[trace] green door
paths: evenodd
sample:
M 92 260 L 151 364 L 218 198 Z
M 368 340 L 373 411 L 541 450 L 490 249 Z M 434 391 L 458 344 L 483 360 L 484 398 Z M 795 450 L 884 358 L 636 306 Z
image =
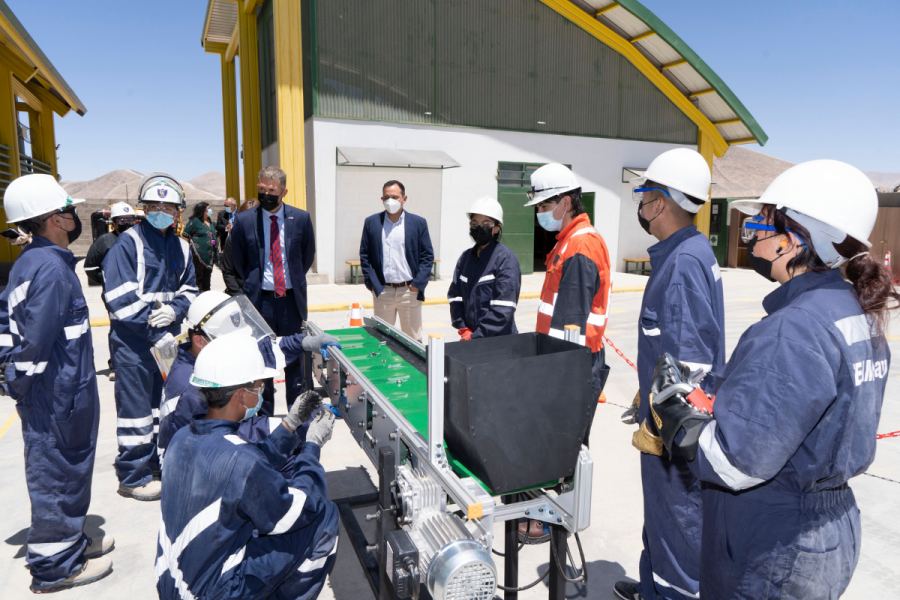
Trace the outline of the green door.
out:
M 589 217 L 592 225 L 595 225 L 594 209 L 595 199 L 595 192 L 582 192 L 582 202 L 584 206 L 586 213 Z
M 711 199 L 711 207 L 709 233 L 709 240 L 718 264 L 723 267 L 726 266 L 726 258 L 728 230 L 726 217 L 728 208 L 728 204 L 726 199 Z

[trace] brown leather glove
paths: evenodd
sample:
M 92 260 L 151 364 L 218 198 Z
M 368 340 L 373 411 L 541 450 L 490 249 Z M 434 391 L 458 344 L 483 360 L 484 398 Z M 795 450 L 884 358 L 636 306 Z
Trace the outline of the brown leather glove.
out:
M 633 434 L 632 445 L 641 452 L 657 456 L 662 456 L 663 444 L 661 438 L 653 434 L 649 429 L 646 421 L 641 423 L 639 430 Z

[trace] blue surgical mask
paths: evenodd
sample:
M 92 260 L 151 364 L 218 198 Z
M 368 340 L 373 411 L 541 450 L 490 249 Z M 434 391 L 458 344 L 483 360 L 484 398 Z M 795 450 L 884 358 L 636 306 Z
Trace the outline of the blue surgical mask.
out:
M 555 219 L 553 216 L 553 211 L 547 211 L 549 212 L 537 213 L 537 219 L 540 226 L 547 231 L 552 232 L 560 231 L 562 227 L 562 219 Z
M 263 395 L 261 392 L 257 394 L 258 396 L 258 400 L 257 405 L 253 408 L 248 408 L 246 409 L 244 418 L 241 420 L 247 420 L 256 415 L 260 409 L 262 405 L 263 401 Z
M 232 213 L 232 208 L 230 206 L 226 206 L 225 209 L 226 213 Z
M 151 212 L 147 217 L 148 222 L 155 228 L 162 230 L 166 229 L 174 224 L 174 218 L 172 215 L 162 212 Z
M 207 210 L 207 214 L 208 216 L 212 216 L 213 214 L 213 212 L 212 208 L 208 208 Z

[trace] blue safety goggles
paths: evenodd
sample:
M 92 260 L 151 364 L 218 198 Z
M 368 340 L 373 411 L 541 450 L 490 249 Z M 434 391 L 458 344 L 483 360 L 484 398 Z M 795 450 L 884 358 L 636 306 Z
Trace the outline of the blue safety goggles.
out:
M 756 231 L 762 231 L 777 232 L 776 226 L 765 224 L 763 215 L 756 215 L 745 218 L 742 224 L 741 233 L 742 240 L 746 243 L 750 243 L 756 236 Z M 786 231 L 793 233 L 798 239 L 803 247 L 807 247 L 805 241 L 794 231 L 786 227 Z
M 644 196 L 645 192 L 654 191 L 654 190 L 662 192 L 666 197 L 671 198 L 671 195 L 665 190 L 661 188 L 657 187 L 643 187 L 639 188 L 634 188 L 632 193 L 632 197 L 634 202 L 639 205 L 642 203 Z

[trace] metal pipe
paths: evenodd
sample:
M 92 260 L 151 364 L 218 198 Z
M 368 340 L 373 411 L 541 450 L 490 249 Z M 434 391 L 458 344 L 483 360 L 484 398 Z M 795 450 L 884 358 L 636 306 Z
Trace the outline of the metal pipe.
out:
M 442 334 L 430 334 L 428 341 L 427 366 L 428 414 L 428 455 L 429 461 L 438 468 L 444 468 L 445 460 L 443 445 L 444 421 L 444 339 Z

